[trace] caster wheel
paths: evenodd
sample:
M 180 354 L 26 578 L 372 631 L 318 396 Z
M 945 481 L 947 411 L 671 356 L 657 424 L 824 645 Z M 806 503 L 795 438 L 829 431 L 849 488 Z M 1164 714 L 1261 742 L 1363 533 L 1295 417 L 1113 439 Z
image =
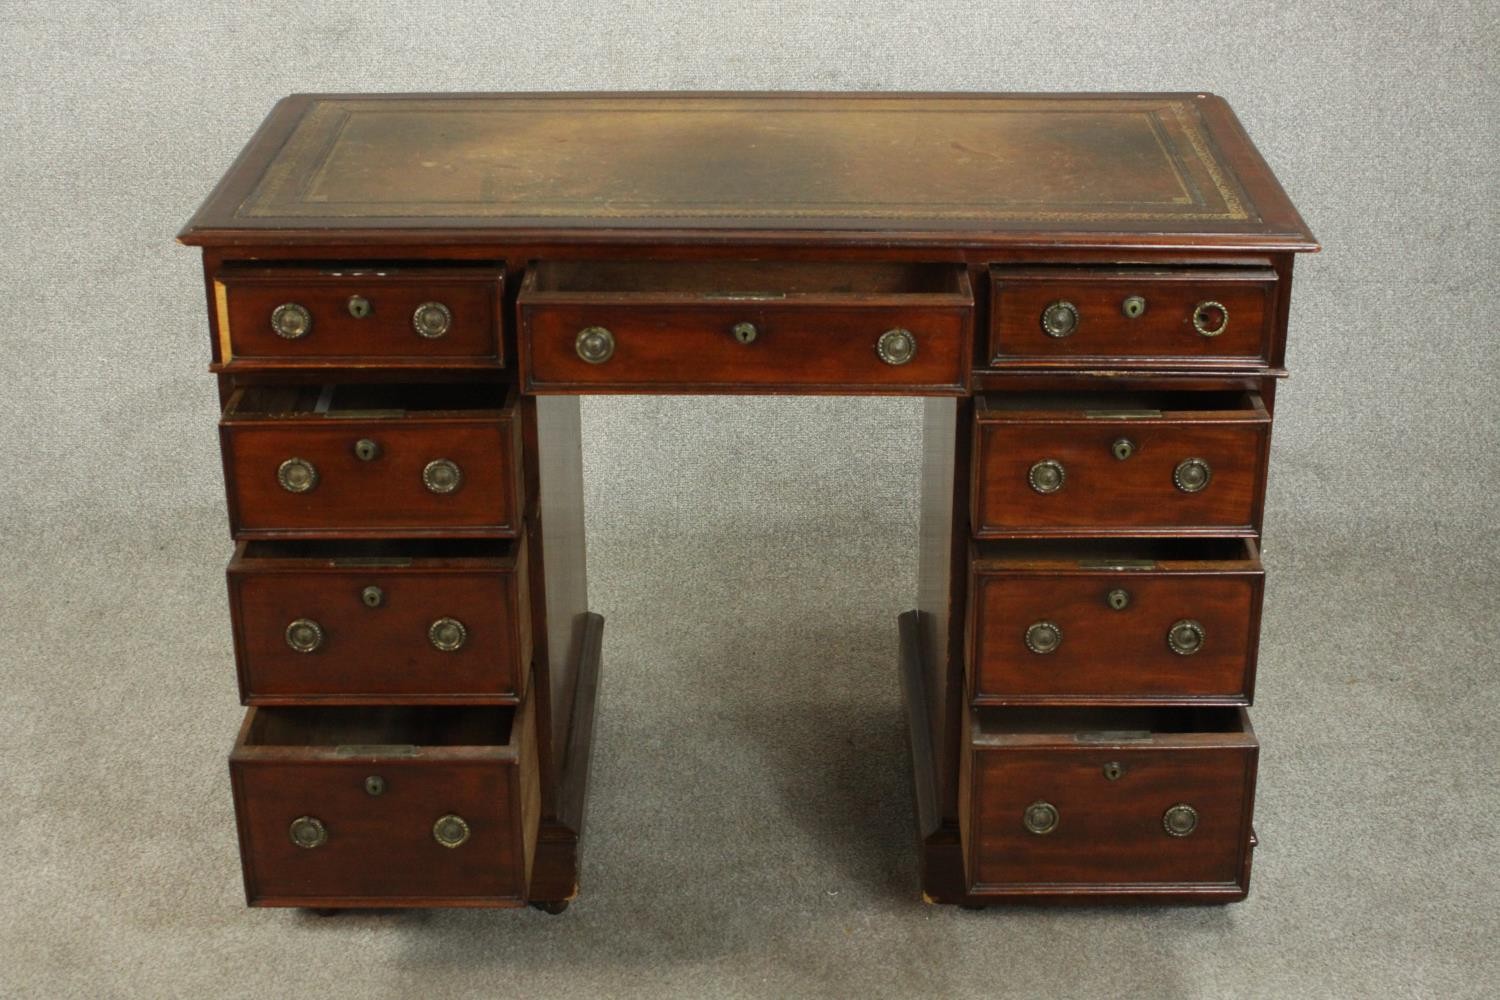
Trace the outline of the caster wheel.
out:
M 552 915 L 557 915 L 563 913 L 569 906 L 569 900 L 555 900 L 553 901 L 535 901 L 530 904 L 533 908 Z

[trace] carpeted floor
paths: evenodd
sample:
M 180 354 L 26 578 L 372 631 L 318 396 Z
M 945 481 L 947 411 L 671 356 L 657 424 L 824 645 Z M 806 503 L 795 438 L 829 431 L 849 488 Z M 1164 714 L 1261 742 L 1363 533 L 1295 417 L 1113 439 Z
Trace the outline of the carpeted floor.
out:
M 1497 345 L 1497 17 L 1495 4 L 1275 4 L 1213 11 L 1169 3 L 958 5 L 741 3 L 687 14 L 641 4 L 333 6 L 215 3 L 10 5 L 1 13 L 0 301 L 10 319 L 0 334 L 0 864 L 0 997 L 1102 997 L 1488 997 L 1500 993 L 1500 763 L 1499 712 L 1500 351 Z M 895 617 L 913 604 L 919 403 L 897 400 L 596 398 L 585 402 L 592 603 L 608 620 L 582 896 L 569 911 L 308 914 L 244 909 L 225 759 L 238 719 L 222 572 L 228 554 L 197 260 L 169 240 L 275 98 L 292 89 L 630 88 L 1212 89 L 1228 97 L 1328 249 L 1299 263 L 1288 382 L 1279 398 L 1265 549 L 1269 577 L 1255 725 L 1262 740 L 1255 871 L 1250 899 L 1232 907 L 964 911 L 924 906 L 917 896 L 911 796 L 895 667 Z

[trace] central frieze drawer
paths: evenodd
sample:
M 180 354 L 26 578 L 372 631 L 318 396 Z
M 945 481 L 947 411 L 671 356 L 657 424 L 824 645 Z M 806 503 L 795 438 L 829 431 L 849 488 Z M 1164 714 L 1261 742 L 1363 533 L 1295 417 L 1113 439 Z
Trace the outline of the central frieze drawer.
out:
M 240 388 L 229 400 L 220 426 L 231 526 L 236 538 L 310 536 L 348 537 L 517 536 L 523 511 L 519 470 L 520 422 L 514 395 L 501 386 L 465 383 L 446 385 L 355 385 Z
M 1227 902 L 1244 896 L 1248 883 L 1253 795 L 1259 748 L 1244 709 L 972 709 L 960 787 L 960 815 L 966 870 L 972 895 L 1047 898 L 1079 893 L 1142 896 L 1160 894 Z
M 560 261 L 539 263 L 528 272 L 519 295 L 520 339 L 525 385 L 535 392 L 707 391 L 960 394 L 967 384 L 971 351 L 973 298 L 966 271 L 958 265 L 886 263 L 722 262 L 641 261 L 637 262 Z
M 514 703 L 521 693 L 531 659 L 531 628 L 526 546 L 516 540 L 473 540 L 388 542 L 241 541 L 226 572 L 242 700 L 248 704 L 422 702 Z
M 1239 391 L 1083 394 L 996 393 L 976 398 L 972 511 L 974 533 L 978 538 L 1183 534 L 1252 536 L 1260 520 L 1271 417 L 1257 394 Z
M 1127 541 L 1018 541 L 981 543 L 972 554 L 969 622 L 974 704 L 985 705 L 1054 704 L 1248 704 L 1252 695 L 1264 576 L 1254 541 L 1247 539 L 1144 539 Z
M 523 707 L 250 708 L 229 760 L 248 903 L 261 906 L 516 906 L 526 901 L 539 824 L 540 804 L 533 709 L 530 701 Z

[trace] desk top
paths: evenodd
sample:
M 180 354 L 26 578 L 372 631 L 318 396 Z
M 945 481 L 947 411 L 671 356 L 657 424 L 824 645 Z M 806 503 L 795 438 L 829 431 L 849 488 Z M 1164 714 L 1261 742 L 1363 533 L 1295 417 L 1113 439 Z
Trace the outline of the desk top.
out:
M 637 243 L 647 240 L 875 243 L 893 245 L 1218 247 L 1263 250 L 1316 250 L 1312 235 L 1222 99 L 1206 94 L 1056 95 L 716 94 L 295 95 L 280 102 L 180 237 L 193 245 L 245 245 L 286 242 L 468 243 L 506 241 Z

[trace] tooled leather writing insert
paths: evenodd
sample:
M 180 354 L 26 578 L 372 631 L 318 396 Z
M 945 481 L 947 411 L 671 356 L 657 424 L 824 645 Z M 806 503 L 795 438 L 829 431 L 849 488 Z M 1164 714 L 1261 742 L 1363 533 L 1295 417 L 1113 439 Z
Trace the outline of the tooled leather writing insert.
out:
M 312 104 L 235 216 L 242 218 L 403 218 L 533 220 L 558 224 L 659 219 L 689 222 L 885 220 L 895 224 L 942 220 L 1006 223 L 1241 222 L 1258 218 L 1235 182 L 1218 160 L 1193 102 L 1176 98 L 985 98 L 843 99 L 782 96 L 735 98 L 622 98 L 322 99 Z

